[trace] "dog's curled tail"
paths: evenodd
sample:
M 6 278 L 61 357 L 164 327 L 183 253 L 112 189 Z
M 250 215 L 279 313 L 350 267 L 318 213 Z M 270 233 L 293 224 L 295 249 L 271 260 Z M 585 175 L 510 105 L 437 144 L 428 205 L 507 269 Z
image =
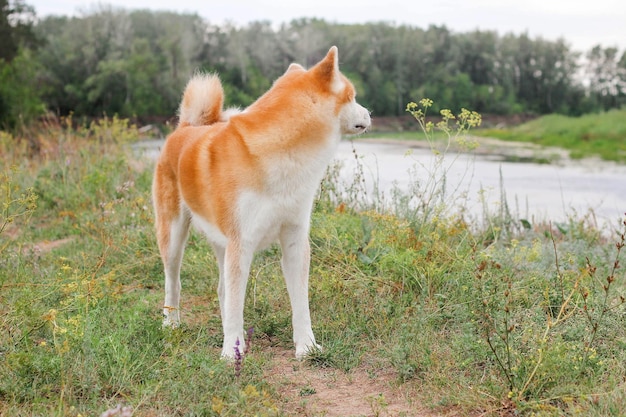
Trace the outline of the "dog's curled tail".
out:
M 224 98 L 224 93 L 222 85 L 218 76 L 214 74 L 202 74 L 198 73 L 193 76 L 186 85 L 179 110 L 179 123 L 178 127 L 211 125 L 223 119 L 222 110 Z

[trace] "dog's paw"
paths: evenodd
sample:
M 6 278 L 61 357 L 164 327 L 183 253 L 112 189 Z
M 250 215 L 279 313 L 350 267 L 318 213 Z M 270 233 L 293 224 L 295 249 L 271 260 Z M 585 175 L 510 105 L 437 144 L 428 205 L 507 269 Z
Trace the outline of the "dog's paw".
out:
M 163 317 L 164 315 L 162 326 L 165 328 L 175 328 L 179 327 L 180 323 L 179 313 L 177 309 L 170 307 L 165 307 L 163 310 Z
M 235 362 L 235 356 L 234 352 L 230 351 L 226 350 L 228 349 L 223 349 L 220 356 L 220 359 L 230 364 Z
M 314 342 L 308 344 L 296 345 L 296 350 L 295 355 L 296 359 L 301 360 L 305 359 L 308 356 L 322 351 L 323 350 L 322 346 Z
M 179 327 L 180 326 L 180 322 L 177 320 L 171 320 L 171 318 L 167 317 L 166 316 L 163 320 L 162 325 L 163 328 L 169 328 L 174 329 Z
M 246 352 L 246 342 L 242 332 L 240 332 L 224 337 L 222 353 L 221 354 L 221 358 L 226 361 L 233 362 L 242 359 Z

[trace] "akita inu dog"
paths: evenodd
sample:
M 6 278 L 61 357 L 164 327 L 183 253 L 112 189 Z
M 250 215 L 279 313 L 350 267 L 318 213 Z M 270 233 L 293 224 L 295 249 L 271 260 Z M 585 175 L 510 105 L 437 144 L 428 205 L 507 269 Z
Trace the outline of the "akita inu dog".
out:
M 223 90 L 217 75 L 195 75 L 187 84 L 179 110 L 179 124 L 166 140 L 156 166 L 152 190 L 159 250 L 164 265 L 165 283 L 164 326 L 175 326 L 179 324 L 180 271 L 184 248 L 191 223 L 206 235 L 216 255 L 219 267 L 218 293 L 224 334 L 222 356 L 232 359 L 237 341 L 241 350 L 245 348 L 243 313 L 247 281 L 254 252 L 276 241 L 280 242 L 282 253 L 281 264 L 292 308 L 293 335 L 296 357 L 300 358 L 317 345 L 311 326 L 308 296 L 308 281 L 310 257 L 309 234 L 310 217 L 317 188 L 343 134 L 358 134 L 367 130 L 371 122 L 369 112 L 355 101 L 355 88 L 338 69 L 338 50 L 333 46 L 324 59 L 308 70 L 297 64 L 292 64 L 264 95 L 242 112 L 223 110 Z

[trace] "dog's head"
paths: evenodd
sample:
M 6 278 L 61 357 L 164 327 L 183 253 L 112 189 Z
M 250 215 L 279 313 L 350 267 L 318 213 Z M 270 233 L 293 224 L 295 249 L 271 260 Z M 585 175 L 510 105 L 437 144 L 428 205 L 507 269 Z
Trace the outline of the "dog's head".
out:
M 341 126 L 341 132 L 344 134 L 359 134 L 364 132 L 371 126 L 371 120 L 369 111 L 356 102 L 356 92 L 352 83 L 339 71 L 338 54 L 338 50 L 336 46 L 330 48 L 325 58 L 321 61 L 311 70 L 320 80 L 324 80 L 329 87 L 331 92 L 337 99 L 337 103 Z
M 365 132 L 372 125 L 369 111 L 356 102 L 356 92 L 352 83 L 339 70 L 337 46 L 332 46 L 325 57 L 308 71 L 298 64 L 291 64 L 282 78 L 286 83 L 303 82 L 298 89 L 303 92 L 307 92 L 313 104 L 318 105 L 330 106 L 329 111 L 333 113 L 333 117 L 339 121 L 340 130 L 342 134 L 353 135 Z M 325 103 L 317 103 L 321 100 Z

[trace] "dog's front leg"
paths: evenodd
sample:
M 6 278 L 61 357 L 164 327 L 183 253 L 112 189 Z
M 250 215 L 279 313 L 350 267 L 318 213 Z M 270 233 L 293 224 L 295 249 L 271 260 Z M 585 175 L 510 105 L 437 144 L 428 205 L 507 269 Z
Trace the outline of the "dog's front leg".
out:
M 222 354 L 222 358 L 231 359 L 235 357 L 235 348 L 237 345 L 239 350 L 242 354 L 245 349 L 245 342 L 243 330 L 243 316 L 246 287 L 254 250 L 249 245 L 245 245 L 237 241 L 230 241 L 225 250 L 222 281 L 218 289 L 218 293 L 221 293 L 220 298 L 224 338 Z
M 280 240 L 282 251 L 281 264 L 290 298 L 292 309 L 293 338 L 296 350 L 296 357 L 300 359 L 307 355 L 311 350 L 321 348 L 317 344 L 312 330 L 309 306 L 308 291 L 310 256 L 310 246 L 308 236 L 308 228 L 297 226 L 285 226 L 281 232 Z

